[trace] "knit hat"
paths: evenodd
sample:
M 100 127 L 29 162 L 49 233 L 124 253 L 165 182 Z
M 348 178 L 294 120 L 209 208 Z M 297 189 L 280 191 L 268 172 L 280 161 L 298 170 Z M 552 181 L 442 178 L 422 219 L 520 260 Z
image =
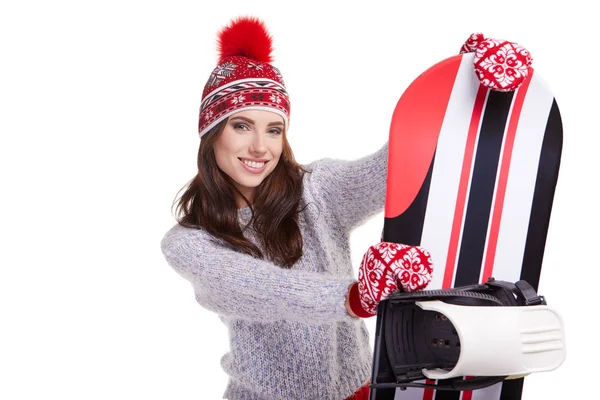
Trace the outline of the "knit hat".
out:
M 199 126 L 198 130 L 201 137 L 220 122 L 235 113 L 243 109 L 255 109 L 271 111 L 282 115 L 286 130 L 289 123 L 290 104 L 288 94 L 285 88 L 283 79 L 279 70 L 271 65 L 272 39 L 263 22 L 256 18 L 250 17 L 241 17 L 234 20 L 219 32 L 217 45 L 219 54 L 218 64 L 210 76 L 204 88 L 200 109 Z

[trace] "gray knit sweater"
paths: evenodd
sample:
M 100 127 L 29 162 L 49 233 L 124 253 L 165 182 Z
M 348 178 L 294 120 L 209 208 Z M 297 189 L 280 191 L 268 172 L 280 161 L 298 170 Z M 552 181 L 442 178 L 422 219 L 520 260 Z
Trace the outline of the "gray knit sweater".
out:
M 371 377 L 372 351 L 369 342 L 369 335 L 364 320 L 349 317 L 344 304 L 349 284 L 356 279 L 357 266 L 352 265 L 349 244 L 350 232 L 384 209 L 388 147 L 387 143 L 373 155 L 352 161 L 322 159 L 305 166 L 311 172 L 304 175 L 302 206 L 309 204 L 298 218 L 304 243 L 302 256 L 291 269 L 284 269 L 267 260 L 263 260 L 235 251 L 201 229 L 189 229 L 176 224 L 165 235 L 161 242 L 162 251 L 169 265 L 193 286 L 197 303 L 218 314 L 229 331 L 230 351 L 221 358 L 221 366 L 230 378 L 223 398 L 234 400 L 342 400 L 350 396 Z M 250 208 L 238 210 L 240 225 L 244 227 L 250 216 Z M 252 228 L 244 229 L 244 236 L 259 246 Z

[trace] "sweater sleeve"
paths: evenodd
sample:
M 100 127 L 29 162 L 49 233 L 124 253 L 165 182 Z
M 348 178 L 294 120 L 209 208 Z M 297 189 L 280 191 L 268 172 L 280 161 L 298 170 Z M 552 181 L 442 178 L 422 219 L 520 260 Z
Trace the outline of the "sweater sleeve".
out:
M 166 233 L 161 242 L 161 250 L 169 265 L 192 284 L 198 302 L 205 308 L 221 315 L 256 321 L 269 322 L 280 320 L 290 320 L 313 324 L 328 323 L 334 320 L 351 319 L 345 308 L 345 298 L 353 278 L 338 278 L 326 274 L 290 269 L 284 269 L 268 261 L 259 259 L 232 249 L 202 230 L 186 228 L 176 224 Z
M 351 161 L 340 160 L 327 158 L 312 163 L 312 171 L 310 178 L 315 197 L 319 198 L 326 208 L 330 210 L 345 230 L 351 230 L 365 223 L 369 218 L 382 211 L 385 204 L 388 157 L 388 141 L 379 150 L 374 153 L 359 159 Z

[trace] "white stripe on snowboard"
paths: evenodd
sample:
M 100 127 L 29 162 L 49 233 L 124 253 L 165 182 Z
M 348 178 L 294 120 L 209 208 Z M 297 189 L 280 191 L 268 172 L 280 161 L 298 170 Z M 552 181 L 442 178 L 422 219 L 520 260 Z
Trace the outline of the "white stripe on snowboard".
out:
M 497 384 L 484 388 L 472 391 L 472 395 L 471 400 L 488 400 L 499 399 L 501 394 L 502 383 L 497 383 Z

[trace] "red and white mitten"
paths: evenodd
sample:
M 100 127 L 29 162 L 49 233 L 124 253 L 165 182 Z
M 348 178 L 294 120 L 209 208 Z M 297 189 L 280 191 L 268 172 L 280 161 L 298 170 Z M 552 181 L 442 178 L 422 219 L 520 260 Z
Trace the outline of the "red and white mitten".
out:
M 473 33 L 461 48 L 460 53 L 475 52 L 473 63 L 476 74 L 482 85 L 490 89 L 498 91 L 515 91 L 525 80 L 529 74 L 529 68 L 532 63 L 532 58 L 528 50 L 516 43 L 504 40 L 486 38 L 480 33 Z
M 459 54 L 467 53 L 476 51 L 477 47 L 485 38 L 483 34 L 481 33 L 474 33 L 470 35 L 470 36 L 461 47 Z
M 394 290 L 400 289 L 407 292 L 424 289 L 431 280 L 433 269 L 431 257 L 428 251 L 421 247 L 388 242 L 382 242 L 370 247 L 364 255 L 359 270 L 358 281 L 351 286 L 348 299 L 351 310 L 358 316 L 364 318 L 376 315 L 378 303 L 389 297 Z

